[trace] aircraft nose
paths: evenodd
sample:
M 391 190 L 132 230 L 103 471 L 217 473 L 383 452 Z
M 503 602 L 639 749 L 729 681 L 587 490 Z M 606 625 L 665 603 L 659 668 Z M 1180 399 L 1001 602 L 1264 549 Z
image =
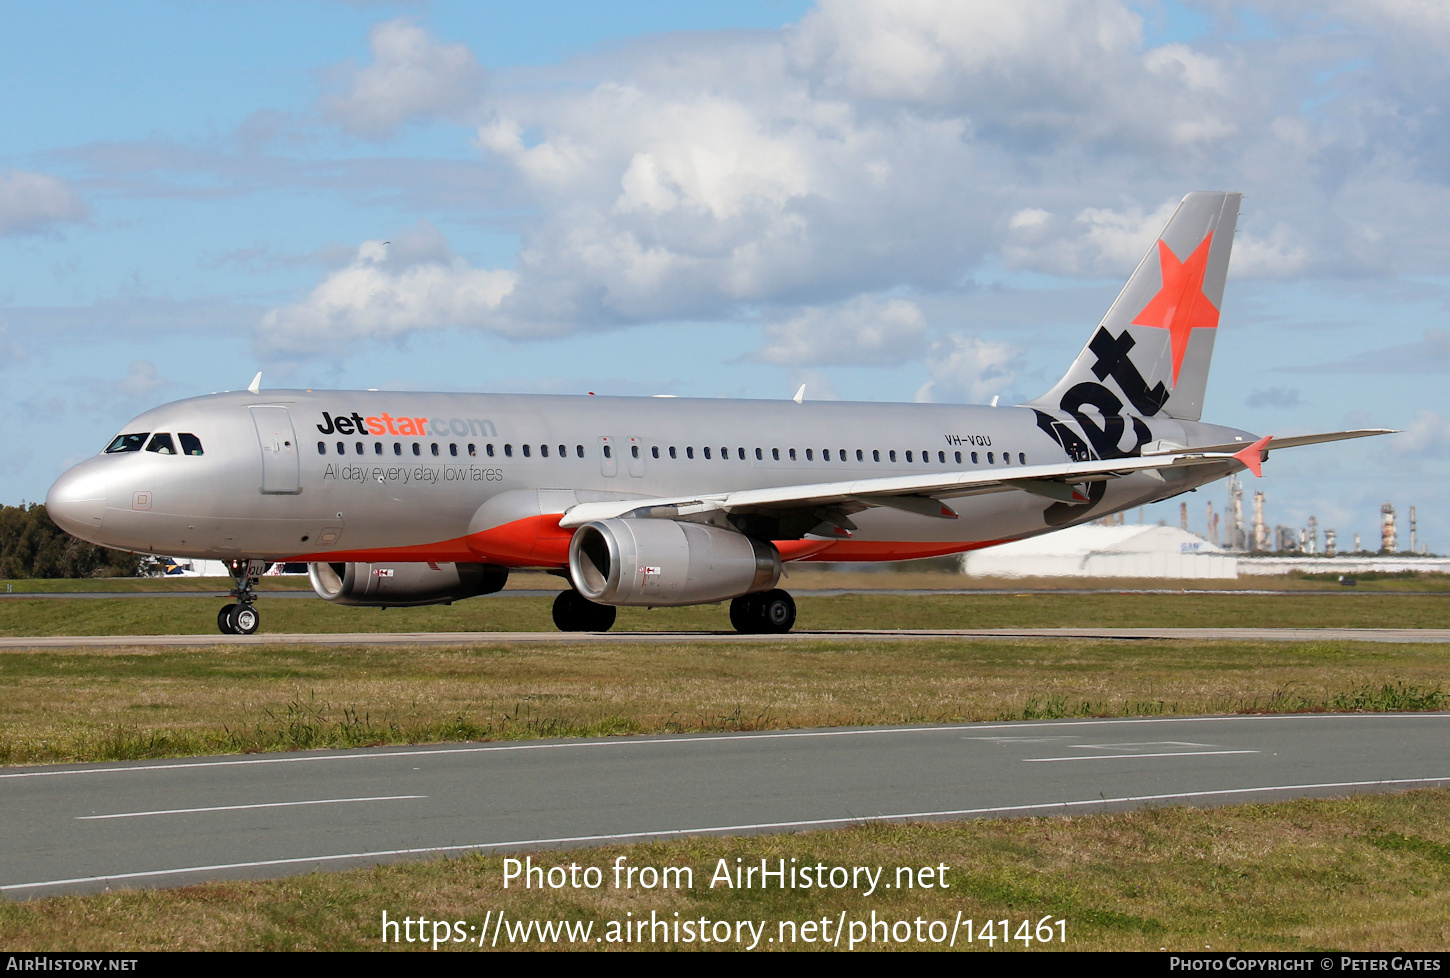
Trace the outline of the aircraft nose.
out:
M 100 529 L 105 510 L 107 487 L 103 476 L 83 464 L 68 471 L 57 480 L 47 493 L 45 505 L 48 516 L 67 533 L 90 541 Z

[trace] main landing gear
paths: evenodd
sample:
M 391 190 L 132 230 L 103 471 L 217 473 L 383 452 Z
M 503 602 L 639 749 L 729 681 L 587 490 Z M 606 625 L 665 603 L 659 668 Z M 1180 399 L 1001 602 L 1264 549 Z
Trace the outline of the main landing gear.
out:
M 729 615 L 732 626 L 739 632 L 745 634 L 782 634 L 790 631 L 796 621 L 796 606 L 791 596 L 781 588 L 768 591 L 743 595 L 732 600 Z
M 256 632 L 260 623 L 260 617 L 253 605 L 256 599 L 255 584 L 266 568 L 266 562 L 255 560 L 233 560 L 227 564 L 234 583 L 230 594 L 238 600 L 226 605 L 218 612 L 217 623 L 220 633 L 225 634 L 249 635 Z
M 607 632 L 614 624 L 617 612 L 613 606 L 596 604 L 588 600 L 571 588 L 559 593 L 553 604 L 552 615 L 554 623 L 563 632 Z

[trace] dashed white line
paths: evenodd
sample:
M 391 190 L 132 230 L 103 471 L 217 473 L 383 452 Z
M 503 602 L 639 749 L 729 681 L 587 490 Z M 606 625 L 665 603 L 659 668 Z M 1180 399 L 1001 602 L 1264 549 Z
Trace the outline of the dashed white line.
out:
M 1023 762 L 1055 762 L 1145 758 L 1180 757 L 1260 753 L 1258 750 L 1238 750 L 1196 751 L 1105 755 L 1088 755 L 1036 758 L 1023 758 Z
M 131 812 L 84 816 L 76 816 L 76 820 L 101 820 L 153 816 L 219 812 L 321 805 L 424 799 L 426 795 L 401 795 L 348 798 L 324 799 L 225 806 L 217 806 L 196 808 Z

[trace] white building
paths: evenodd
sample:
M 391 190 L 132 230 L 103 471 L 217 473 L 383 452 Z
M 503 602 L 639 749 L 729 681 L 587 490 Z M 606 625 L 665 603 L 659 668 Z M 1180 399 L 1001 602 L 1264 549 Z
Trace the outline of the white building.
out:
M 1115 577 L 1180 579 L 1237 578 L 1239 557 L 1225 551 L 1201 537 L 1175 527 L 1151 525 L 1127 525 L 1105 526 L 1087 524 L 965 554 L 963 560 L 964 574 L 981 577 Z

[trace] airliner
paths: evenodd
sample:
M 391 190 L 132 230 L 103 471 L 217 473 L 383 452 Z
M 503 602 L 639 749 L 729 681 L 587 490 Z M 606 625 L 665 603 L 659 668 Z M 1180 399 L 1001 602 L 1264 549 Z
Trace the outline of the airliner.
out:
M 720 399 L 289 390 L 227 392 L 169 403 L 131 419 L 101 453 L 64 472 L 46 496 L 47 513 L 73 536 L 115 549 L 228 562 L 235 584 L 216 621 L 223 634 L 251 634 L 258 629 L 256 579 L 272 561 L 306 562 L 315 592 L 336 604 L 381 607 L 446 603 L 501 590 L 512 568 L 541 568 L 568 578 L 553 607 L 554 623 L 564 631 L 607 631 L 619 606 L 675 606 L 729 602 L 729 621 L 741 633 L 785 633 L 796 621 L 795 603 L 778 583 L 789 561 L 890 561 L 953 554 L 1024 538 L 1174 496 L 1246 469 L 1258 476 L 1270 450 L 1387 433 L 1375 428 L 1276 438 L 1200 421 L 1241 194 L 1197 191 L 1185 197 L 1060 382 L 1044 395 L 1015 407 Z

